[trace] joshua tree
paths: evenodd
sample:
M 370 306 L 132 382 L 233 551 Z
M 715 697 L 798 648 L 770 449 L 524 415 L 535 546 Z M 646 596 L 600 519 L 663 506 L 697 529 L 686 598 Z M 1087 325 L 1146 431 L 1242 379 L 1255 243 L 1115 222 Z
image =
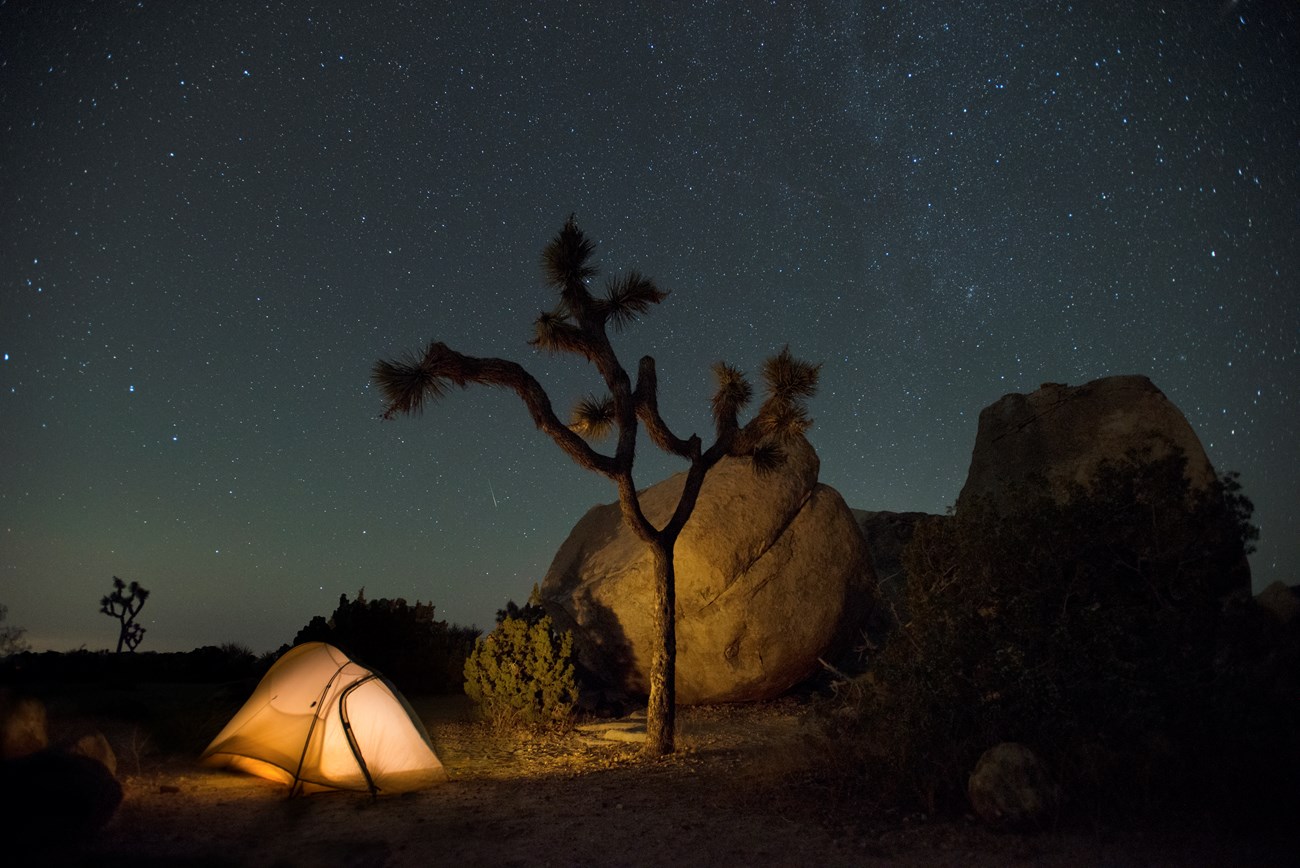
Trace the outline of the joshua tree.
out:
M 129 651 L 133 652 L 143 639 L 145 628 L 134 621 L 151 593 L 134 581 L 127 585 L 119 577 L 113 577 L 114 592 L 100 599 L 100 612 L 116 618 L 120 621 L 120 630 L 116 652 L 120 653 L 125 645 Z
M 450 386 L 488 385 L 509 388 L 522 399 L 538 429 L 546 434 L 578 465 L 610 478 L 616 485 L 624 523 L 652 550 L 655 578 L 653 622 L 657 639 L 652 655 L 647 722 L 647 754 L 669 754 L 674 748 L 675 702 L 675 599 L 674 546 L 694 508 L 707 472 L 724 456 L 749 457 L 757 473 L 771 472 L 785 459 L 782 443 L 805 432 L 811 423 L 804 401 L 815 393 L 820 366 L 798 361 L 785 349 L 762 366 L 768 393 L 757 414 L 743 427 L 737 417 L 754 392 L 743 373 L 722 361 L 712 366 L 718 385 L 712 400 L 715 442 L 706 449 L 696 434 L 683 439 L 672 432 L 659 413 L 655 360 L 647 355 L 640 360 L 635 386 L 613 350 L 607 327 L 619 330 L 668 296 L 650 279 L 632 270 L 608 281 L 604 296 L 592 295 L 588 284 L 599 273 L 592 258 L 595 247 L 571 218 L 543 250 L 542 265 L 546 281 L 559 293 L 559 305 L 537 317 L 532 344 L 545 350 L 577 354 L 595 366 L 609 392 L 584 398 L 575 405 L 568 425 L 557 416 L 546 392 L 533 376 L 512 360 L 465 356 L 436 341 L 420 353 L 410 352 L 395 360 L 379 360 L 372 373 L 387 402 L 384 419 L 421 411 L 426 400 L 441 397 Z M 637 431 L 642 423 L 656 447 L 690 462 L 685 484 L 675 511 L 663 527 L 657 528 L 644 516 L 633 477 Z M 616 433 L 613 455 L 596 451 L 583 438 L 597 439 Z

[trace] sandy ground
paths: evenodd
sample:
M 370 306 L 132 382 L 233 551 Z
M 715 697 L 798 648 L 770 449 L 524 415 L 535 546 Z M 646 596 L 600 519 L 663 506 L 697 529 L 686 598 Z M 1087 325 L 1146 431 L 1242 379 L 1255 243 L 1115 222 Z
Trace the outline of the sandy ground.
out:
M 468 720 L 464 704 L 417 704 L 450 776 L 448 784 L 392 798 L 339 793 L 287 799 L 285 787 L 238 774 L 205 769 L 182 757 L 152 757 L 123 762 L 124 801 L 112 823 L 92 840 L 34 855 L 34 864 L 149 866 L 336 866 L 350 868 L 452 865 L 728 866 L 733 865 L 1283 865 L 1295 855 L 1277 845 L 1186 832 L 1129 833 L 1119 837 L 1082 832 L 1022 836 L 992 833 L 968 818 L 936 823 L 920 818 L 870 818 L 806 774 L 812 728 L 801 704 L 790 700 L 761 706 L 685 709 L 680 717 L 680 751 L 668 758 L 646 761 L 631 744 L 594 743 L 575 734 L 560 738 L 503 740 Z

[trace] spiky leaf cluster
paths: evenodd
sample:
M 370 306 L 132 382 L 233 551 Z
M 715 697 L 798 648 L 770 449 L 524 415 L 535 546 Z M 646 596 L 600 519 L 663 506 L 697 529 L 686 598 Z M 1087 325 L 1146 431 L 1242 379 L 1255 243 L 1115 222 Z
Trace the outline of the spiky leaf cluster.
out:
M 548 283 L 563 292 L 582 286 L 588 279 L 598 274 L 598 268 L 590 261 L 595 251 L 595 244 L 577 227 L 574 215 L 570 215 L 561 230 L 543 250 L 541 262 L 544 274 Z
M 572 214 L 562 229 L 543 250 L 542 264 L 547 283 L 559 290 L 559 302 L 555 308 L 540 315 L 534 324 L 533 345 L 554 352 L 573 352 L 592 360 L 599 353 L 608 349 L 607 324 L 619 331 L 668 296 L 650 278 L 634 270 L 607 280 L 604 297 L 593 296 L 588 289 L 588 282 L 600 272 L 592 259 L 596 247 L 575 224 Z
M 776 355 L 769 358 L 764 362 L 762 373 L 767 389 L 769 399 L 785 403 L 801 402 L 814 396 L 817 390 L 820 368 L 820 364 L 810 364 L 794 358 L 787 345 Z
M 668 293 L 659 289 L 651 279 L 634 270 L 630 270 L 622 276 L 607 281 L 605 298 L 596 300 L 595 306 L 603 319 L 613 325 L 616 330 L 620 331 L 639 316 L 648 312 L 652 304 L 658 304 L 668 297 Z
M 615 405 L 613 398 L 609 395 L 601 396 L 590 395 L 579 401 L 572 410 L 570 425 L 571 430 L 580 435 L 592 439 L 602 439 L 612 431 L 616 424 Z
M 534 323 L 534 337 L 530 340 L 530 344 L 553 353 L 564 352 L 579 354 L 591 359 L 593 345 L 587 333 L 570 319 L 570 315 L 563 305 L 552 311 L 542 312 Z
M 718 384 L 711 405 L 720 442 L 727 442 L 727 454 L 750 457 L 756 472 L 766 475 L 780 467 L 786 455 L 783 445 L 806 432 L 812 423 L 805 401 L 816 393 L 820 366 L 796 359 L 787 347 L 765 361 L 762 368 L 765 398 L 757 414 L 742 429 L 736 418 L 753 397 L 753 388 L 740 370 L 725 362 L 716 362 L 712 369 Z
M 715 422 L 721 423 L 727 420 L 734 420 L 738 414 L 752 399 L 753 389 L 744 374 L 737 368 L 722 361 L 714 363 L 712 369 L 717 381 L 717 389 L 711 401 L 711 406 Z
M 387 404 L 384 416 L 388 418 L 398 413 L 415 414 L 422 413 L 425 399 L 436 399 L 445 395 L 447 380 L 439 371 L 435 344 L 431 343 L 422 355 L 407 350 L 396 360 L 378 360 L 372 368 L 372 380 L 380 390 Z

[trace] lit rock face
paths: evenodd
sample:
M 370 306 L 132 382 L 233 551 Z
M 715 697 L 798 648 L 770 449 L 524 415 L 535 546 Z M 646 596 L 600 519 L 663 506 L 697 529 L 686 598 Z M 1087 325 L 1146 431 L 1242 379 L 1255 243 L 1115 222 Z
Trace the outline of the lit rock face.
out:
M 1015 487 L 1035 476 L 1045 478 L 1058 498 L 1063 495 L 1072 482 L 1086 483 L 1103 461 L 1120 461 L 1134 448 L 1155 460 L 1180 447 L 1187 459 L 1186 474 L 1193 489 L 1203 489 L 1217 478 L 1197 435 L 1178 408 L 1145 376 L 1111 376 L 1075 387 L 1047 383 L 1031 394 L 1008 394 L 981 411 L 977 435 L 967 479 L 956 504 L 958 509 L 975 496 L 987 497 L 997 504 L 1016 496 Z
M 708 474 L 695 510 L 676 545 L 677 701 L 686 704 L 761 700 L 777 696 L 810 675 L 818 666 L 818 659 L 860 621 L 875 582 L 868 553 L 853 515 L 836 491 L 817 482 L 819 459 L 803 439 L 790 447 L 784 468 L 764 478 L 754 473 L 748 459 L 724 459 Z M 579 521 L 554 559 L 541 588 L 542 603 L 560 629 L 573 629 L 578 657 L 586 668 L 630 693 L 647 693 L 654 634 L 652 623 L 653 565 L 649 548 L 624 526 L 617 503 L 594 507 Z M 656 527 L 667 523 L 686 479 L 684 472 L 640 492 L 643 511 Z

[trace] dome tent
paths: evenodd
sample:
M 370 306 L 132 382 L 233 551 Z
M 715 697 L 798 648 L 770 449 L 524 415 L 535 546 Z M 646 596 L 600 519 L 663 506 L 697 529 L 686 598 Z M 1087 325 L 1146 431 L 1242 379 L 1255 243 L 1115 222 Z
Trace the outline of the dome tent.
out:
M 431 745 L 426 730 L 397 689 L 378 674 L 350 660 L 342 651 L 326 643 L 312 642 L 294 647 L 270 668 L 249 699 L 209 745 L 200 758 L 205 764 L 230 767 L 292 786 L 290 794 L 336 789 L 391 793 L 414 790 L 445 780 L 447 776 Z

